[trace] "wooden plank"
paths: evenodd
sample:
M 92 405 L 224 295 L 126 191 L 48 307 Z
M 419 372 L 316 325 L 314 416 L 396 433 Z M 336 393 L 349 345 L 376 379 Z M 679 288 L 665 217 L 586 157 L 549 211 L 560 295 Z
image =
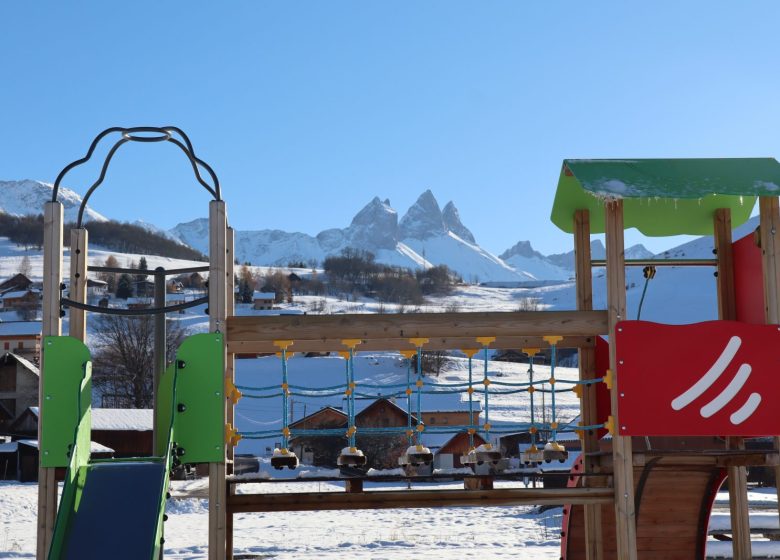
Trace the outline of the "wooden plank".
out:
M 235 269 L 234 246 L 234 231 L 232 227 L 227 227 L 226 232 L 226 295 L 227 299 L 226 308 L 227 317 L 235 315 Z M 225 380 L 235 385 L 235 356 L 229 352 L 226 357 L 226 361 Z M 229 475 L 233 474 L 234 462 L 234 447 L 228 442 L 226 442 L 226 452 L 227 466 L 226 473 Z M 226 400 L 226 422 L 235 428 L 235 404 L 230 400 Z M 229 518 L 230 525 L 228 532 L 228 541 L 232 540 L 232 520 Z M 229 554 L 232 546 L 228 546 Z
M 762 255 L 765 310 L 766 324 L 780 324 L 780 203 L 777 197 L 759 197 L 760 229 L 760 238 Z M 778 498 L 778 503 L 780 504 L 780 465 L 775 470 L 775 475 Z M 774 437 L 774 446 L 776 450 L 780 449 L 780 437 Z M 780 505 L 777 514 L 780 515 Z
M 736 304 L 734 278 L 731 219 L 730 209 L 725 208 L 714 211 L 714 244 L 718 263 L 717 288 L 718 312 L 720 320 L 736 320 Z M 747 476 L 745 467 L 731 464 L 728 468 L 728 482 L 733 555 L 735 559 L 747 559 L 752 557 L 747 494 Z M 744 443 L 741 438 L 729 438 L 729 448 L 734 449 L 744 449 Z
M 82 229 L 71 229 L 70 252 L 70 278 L 69 297 L 74 301 L 87 303 L 87 272 L 88 250 L 88 230 Z M 69 312 L 69 335 L 82 341 L 86 341 L 86 311 L 70 307 Z
M 592 281 L 589 210 L 577 210 L 574 217 L 574 240 L 576 291 L 576 305 L 578 311 L 588 311 L 593 309 L 592 294 Z M 603 551 L 603 539 L 601 513 L 601 505 L 584 505 L 584 520 L 585 526 L 584 535 L 586 560 L 602 560 L 604 556 Z M 582 421 L 586 425 L 594 425 L 598 423 L 595 385 L 585 385 L 583 389 L 581 404 Z M 595 347 L 579 348 L 579 372 L 581 381 L 596 378 L 595 357 Z M 583 436 L 583 451 L 587 454 L 598 450 L 598 439 L 596 430 L 590 430 Z M 592 456 L 584 455 L 584 470 L 589 473 L 596 472 L 599 463 Z M 585 487 L 600 486 L 603 482 L 587 476 L 584 480 Z
M 617 555 L 622 560 L 637 560 L 636 524 L 631 437 L 620 436 L 619 401 L 617 390 L 613 389 L 611 393 L 612 412 L 615 424 L 615 433 L 612 440 L 615 498 Z M 607 308 L 610 340 L 614 341 L 616 323 L 626 318 L 626 292 L 624 258 L 623 204 L 620 200 L 605 203 L 606 248 L 607 266 Z M 618 384 L 615 345 L 610 343 L 610 368 Z
M 44 209 L 44 234 L 42 328 L 42 336 L 61 336 L 61 322 L 59 300 L 62 277 L 63 221 L 63 205 L 58 202 L 46 202 Z M 56 515 L 58 486 L 55 481 L 55 469 L 39 467 L 37 536 L 36 557 L 40 560 L 47 558 L 53 532 Z M 42 402 L 44 367 L 42 358 L 39 385 L 39 402 Z M 44 419 L 41 413 L 38 425 L 38 441 L 40 441 L 40 432 Z
M 607 317 L 604 311 L 525 311 L 521 312 L 429 313 L 409 314 L 290 315 L 267 317 L 242 316 L 228 318 L 227 337 L 228 342 L 265 341 L 282 339 L 301 340 L 340 341 L 345 338 L 366 340 L 375 339 L 407 339 L 417 337 L 466 338 L 473 339 L 484 336 L 534 336 L 559 335 L 590 336 L 607 333 Z
M 524 489 L 475 490 L 423 490 L 373 491 L 353 493 L 341 492 L 252 494 L 229 495 L 228 510 L 232 513 L 298 511 L 411 508 L 444 507 L 473 507 L 523 505 L 541 505 L 609 503 L 613 500 L 612 490 L 606 488 Z
M 519 349 L 532 347 L 545 348 L 549 346 L 541 336 L 501 336 L 490 344 L 489 348 L 506 349 Z M 235 354 L 271 354 L 277 352 L 278 348 L 271 340 L 241 341 L 229 341 L 227 345 L 228 352 Z M 414 345 L 405 338 L 387 338 L 385 339 L 360 339 L 361 343 L 357 347 L 357 351 L 384 351 L 414 349 Z M 341 338 L 325 340 L 302 340 L 296 339 L 289 349 L 296 352 L 326 352 L 344 350 Z M 427 350 L 448 350 L 481 347 L 474 338 L 450 337 L 435 337 L 430 339 L 423 347 Z M 562 341 L 558 343 L 557 348 L 592 348 L 595 344 L 594 336 L 565 336 Z M 228 326 L 233 321 L 229 317 Z
M 211 201 L 209 207 L 209 226 L 210 230 L 209 253 L 209 319 L 211 332 L 223 332 L 225 328 L 225 321 L 227 314 L 227 265 L 226 261 L 227 249 L 227 219 L 224 201 Z M 223 456 L 223 461 L 209 463 L 209 560 L 225 560 L 227 544 L 226 519 L 226 464 Z

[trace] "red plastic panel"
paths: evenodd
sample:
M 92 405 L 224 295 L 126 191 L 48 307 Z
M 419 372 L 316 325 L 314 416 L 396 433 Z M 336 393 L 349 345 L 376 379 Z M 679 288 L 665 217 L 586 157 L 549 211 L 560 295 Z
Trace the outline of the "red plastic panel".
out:
M 687 325 L 664 325 L 641 321 L 625 321 L 617 324 L 616 343 L 619 402 L 617 428 L 623 435 L 659 435 L 760 436 L 780 434 L 780 415 L 777 408 L 777 396 L 780 392 L 780 328 L 770 325 L 756 325 L 727 321 L 716 321 Z
M 597 410 L 596 419 L 597 423 L 602 424 L 606 423 L 609 417 L 612 413 L 611 408 L 611 398 L 610 393 L 607 387 L 604 383 L 599 383 L 595 385 Z M 609 368 L 609 346 L 607 342 L 602 336 L 596 337 L 595 356 L 595 372 L 598 377 L 604 377 Z M 598 430 L 598 438 L 603 437 L 608 431 L 604 428 Z
M 752 233 L 733 243 L 733 259 L 737 321 L 755 324 L 761 324 L 765 323 L 761 251 L 755 244 L 754 236 Z

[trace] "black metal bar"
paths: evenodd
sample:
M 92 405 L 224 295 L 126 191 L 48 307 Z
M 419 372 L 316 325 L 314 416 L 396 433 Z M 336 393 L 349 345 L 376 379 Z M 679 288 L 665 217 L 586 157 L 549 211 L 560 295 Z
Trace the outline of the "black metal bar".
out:
M 161 313 L 155 316 L 154 333 L 154 339 L 153 402 L 156 403 L 159 390 L 160 380 L 164 373 L 166 366 L 166 356 L 167 352 L 166 343 L 166 318 L 165 314 Z M 164 308 L 166 301 L 166 286 L 165 269 L 161 267 L 155 268 L 154 285 L 154 304 L 157 309 Z M 157 442 L 161 434 L 158 433 L 157 424 L 157 417 L 158 415 L 157 406 L 154 406 L 153 415 L 153 449 L 157 449 Z
M 103 307 L 86 304 L 74 301 L 67 298 L 61 298 L 60 303 L 63 306 L 67 306 L 91 312 L 113 315 L 126 316 L 133 316 L 154 315 L 178 311 L 198 306 L 199 305 L 208 303 L 208 297 L 202 297 L 192 301 L 160 308 L 133 309 L 113 308 Z
M 189 267 L 175 269 L 162 269 L 159 273 L 157 269 L 152 271 L 133 268 L 110 267 L 98 266 L 88 266 L 88 271 L 92 272 L 109 273 L 116 273 L 120 274 L 124 273 L 135 274 L 144 273 L 156 276 L 158 275 L 167 276 L 196 272 L 209 272 L 209 266 Z
M 717 266 L 718 262 L 716 259 L 625 259 L 625 266 L 713 266 Z M 590 262 L 592 267 L 604 267 L 608 263 L 603 259 L 594 259 Z

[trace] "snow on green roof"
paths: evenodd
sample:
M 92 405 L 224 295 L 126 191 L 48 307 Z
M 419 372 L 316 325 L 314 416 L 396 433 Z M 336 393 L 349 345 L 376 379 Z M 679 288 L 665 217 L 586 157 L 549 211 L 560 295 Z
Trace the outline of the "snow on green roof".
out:
M 589 209 L 592 233 L 604 233 L 604 203 L 619 199 L 624 201 L 624 227 L 634 227 L 647 236 L 662 236 L 682 234 L 707 235 L 713 232 L 712 212 L 719 208 L 730 208 L 732 213 L 732 226 L 737 227 L 749 218 L 757 196 L 780 196 L 780 164 L 773 158 L 727 158 L 723 159 L 631 159 L 609 160 L 564 160 L 553 207 L 551 219 L 562 231 L 573 232 L 573 213 L 579 209 Z

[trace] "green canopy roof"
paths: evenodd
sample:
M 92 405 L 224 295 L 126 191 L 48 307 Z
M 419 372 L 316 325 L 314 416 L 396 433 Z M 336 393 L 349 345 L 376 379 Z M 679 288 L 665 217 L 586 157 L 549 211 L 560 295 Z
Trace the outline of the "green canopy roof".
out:
M 579 209 L 589 209 L 592 233 L 604 233 L 604 202 L 620 199 L 624 201 L 624 224 L 626 228 L 634 227 L 647 236 L 664 236 L 681 234 L 704 235 L 712 234 L 713 228 L 712 215 L 716 208 L 730 208 L 732 213 L 732 226 L 737 227 L 749 218 L 757 196 L 780 196 L 780 164 L 773 158 L 726 159 L 564 160 L 552 211 L 551 219 L 562 231 L 573 232 L 573 213 Z

